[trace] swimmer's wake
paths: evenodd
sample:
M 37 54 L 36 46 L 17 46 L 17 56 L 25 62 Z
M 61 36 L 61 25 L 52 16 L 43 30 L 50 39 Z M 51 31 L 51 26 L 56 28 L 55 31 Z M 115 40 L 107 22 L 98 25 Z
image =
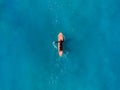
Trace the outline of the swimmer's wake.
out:
M 55 49 L 57 49 L 57 46 L 54 44 L 57 42 L 53 41 L 52 43 Z

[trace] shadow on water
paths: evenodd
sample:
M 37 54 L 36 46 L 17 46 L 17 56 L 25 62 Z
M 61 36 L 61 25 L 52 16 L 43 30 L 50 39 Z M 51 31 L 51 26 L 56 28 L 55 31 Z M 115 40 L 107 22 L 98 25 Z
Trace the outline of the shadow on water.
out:
M 70 38 L 69 38 L 65 40 L 64 43 L 64 52 L 65 54 L 72 51 L 71 50 L 71 49 L 69 45 L 72 39 Z
M 80 44 L 79 46 L 80 42 L 81 41 L 76 40 L 73 36 L 72 38 L 66 38 L 64 42 L 64 54 L 68 54 L 73 53 L 74 54 L 76 52 L 81 53 L 77 50 L 81 49 L 79 48 Z

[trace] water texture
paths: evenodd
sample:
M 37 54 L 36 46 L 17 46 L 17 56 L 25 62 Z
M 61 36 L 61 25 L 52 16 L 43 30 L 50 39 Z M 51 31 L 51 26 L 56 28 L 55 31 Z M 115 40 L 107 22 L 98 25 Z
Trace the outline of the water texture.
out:
M 120 0 L 0 0 L 0 90 L 120 90 Z M 63 33 L 65 37 L 64 48 L 64 52 L 63 57 L 59 57 L 56 49 L 53 47 L 52 42 L 57 40 L 57 36 L 59 32 Z

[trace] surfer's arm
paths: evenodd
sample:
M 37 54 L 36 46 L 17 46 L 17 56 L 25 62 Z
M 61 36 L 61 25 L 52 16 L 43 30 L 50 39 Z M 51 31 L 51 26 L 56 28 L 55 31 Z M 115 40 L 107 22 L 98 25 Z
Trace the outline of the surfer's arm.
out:
M 62 41 L 55 41 L 55 43 L 60 43 Z
M 55 43 L 58 43 L 58 41 L 55 41 Z
M 54 43 L 60 43 L 61 41 L 54 41 Z M 62 41 L 63 43 L 64 41 L 65 40 Z

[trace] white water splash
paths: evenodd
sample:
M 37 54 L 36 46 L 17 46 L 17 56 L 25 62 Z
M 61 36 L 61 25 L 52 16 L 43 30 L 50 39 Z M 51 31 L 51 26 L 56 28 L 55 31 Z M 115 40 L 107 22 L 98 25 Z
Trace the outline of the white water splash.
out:
M 52 43 L 55 49 L 57 49 L 57 45 L 56 47 L 55 42 L 54 40 Z

